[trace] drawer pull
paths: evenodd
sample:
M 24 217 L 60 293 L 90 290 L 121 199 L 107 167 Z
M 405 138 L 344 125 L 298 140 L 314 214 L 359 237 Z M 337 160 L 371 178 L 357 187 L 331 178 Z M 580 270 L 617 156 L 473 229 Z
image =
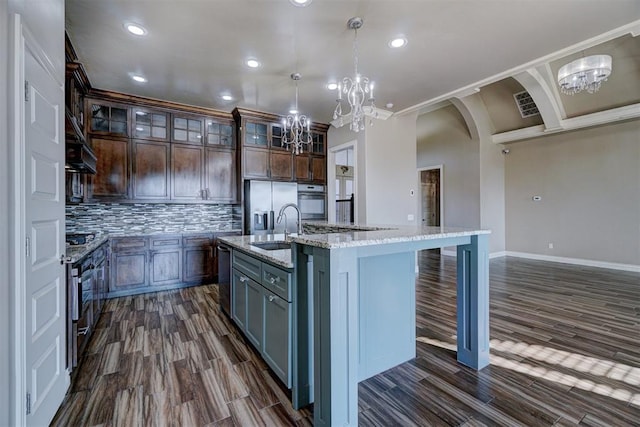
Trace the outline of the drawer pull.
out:
M 274 301 L 276 297 L 272 295 L 271 295 L 268 297 L 269 301 L 269 302 L 273 302 Z
M 249 279 L 246 277 L 242 276 L 239 278 L 240 282 L 245 282 Z
M 87 335 L 88 331 L 89 331 L 89 327 L 87 326 L 88 327 L 79 328 L 77 332 L 77 335 Z
M 271 277 L 269 280 L 270 285 L 271 284 L 275 284 L 276 280 L 276 278 L 275 277 Z

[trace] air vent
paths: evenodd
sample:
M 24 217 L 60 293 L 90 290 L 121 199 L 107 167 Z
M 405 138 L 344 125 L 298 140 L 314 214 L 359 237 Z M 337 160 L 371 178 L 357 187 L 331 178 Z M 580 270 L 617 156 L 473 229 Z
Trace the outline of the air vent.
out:
M 524 91 L 513 95 L 517 105 L 522 118 L 533 117 L 531 116 L 539 115 L 539 111 L 535 103 L 529 93 Z

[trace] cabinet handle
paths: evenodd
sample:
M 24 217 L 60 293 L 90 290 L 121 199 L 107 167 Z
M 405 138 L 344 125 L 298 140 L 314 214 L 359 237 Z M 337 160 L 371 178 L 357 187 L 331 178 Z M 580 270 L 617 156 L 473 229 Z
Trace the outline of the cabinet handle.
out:
M 276 282 L 276 278 L 272 277 L 269 279 L 270 284 L 274 284 Z
M 249 279 L 246 277 L 242 276 L 239 278 L 240 282 L 245 282 Z
M 272 295 L 271 295 L 268 297 L 269 301 L 269 302 L 273 302 L 274 301 L 276 297 Z
M 87 334 L 89 330 L 89 326 L 81 328 L 79 328 L 77 332 L 77 335 L 87 335 Z

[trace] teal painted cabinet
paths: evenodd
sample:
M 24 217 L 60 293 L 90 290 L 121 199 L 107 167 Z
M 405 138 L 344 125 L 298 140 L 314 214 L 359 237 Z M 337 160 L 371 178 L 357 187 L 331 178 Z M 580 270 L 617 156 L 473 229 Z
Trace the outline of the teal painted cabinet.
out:
M 233 249 L 232 258 L 232 317 L 238 327 L 261 354 L 266 363 L 287 387 L 291 389 L 292 343 L 292 272 L 275 266 Z

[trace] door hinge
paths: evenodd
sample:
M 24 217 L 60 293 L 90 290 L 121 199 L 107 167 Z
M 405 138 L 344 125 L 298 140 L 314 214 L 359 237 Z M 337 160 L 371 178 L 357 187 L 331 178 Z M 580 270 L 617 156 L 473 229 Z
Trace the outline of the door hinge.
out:
M 31 394 L 28 392 L 27 391 L 26 398 L 26 415 L 30 415 L 31 411 Z
M 27 235 L 26 240 L 26 257 L 30 257 L 30 250 L 31 252 L 30 243 L 30 239 Z
M 29 83 L 26 79 L 25 82 L 25 102 L 29 102 L 30 101 L 29 84 Z

